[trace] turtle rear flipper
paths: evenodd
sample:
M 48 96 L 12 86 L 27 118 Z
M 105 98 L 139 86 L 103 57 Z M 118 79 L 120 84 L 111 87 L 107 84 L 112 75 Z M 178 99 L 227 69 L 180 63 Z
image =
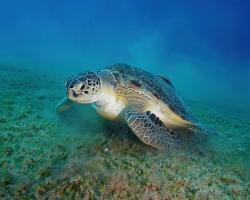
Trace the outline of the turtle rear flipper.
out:
M 70 100 L 68 98 L 64 97 L 56 106 L 56 111 L 60 113 L 65 111 L 71 108 L 74 103 Z
M 159 75 L 158 77 L 163 80 L 163 81 L 169 85 L 171 85 L 173 87 L 172 81 L 168 78 L 164 76 Z
M 168 149 L 173 147 L 179 142 L 179 138 L 176 132 L 166 127 L 155 114 L 149 111 L 144 111 L 141 109 L 136 108 L 131 105 L 126 109 L 125 116 L 126 121 L 128 125 L 131 129 L 142 142 L 153 147 L 157 149 Z

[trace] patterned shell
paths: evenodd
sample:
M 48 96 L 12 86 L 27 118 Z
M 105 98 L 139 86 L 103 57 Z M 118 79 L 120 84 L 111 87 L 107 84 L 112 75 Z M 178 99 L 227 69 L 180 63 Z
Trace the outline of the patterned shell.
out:
M 166 78 L 159 76 L 154 75 L 141 69 L 124 64 L 116 64 L 104 68 L 111 71 L 114 76 L 119 83 L 127 87 L 137 88 L 143 91 L 143 90 L 149 92 L 164 103 L 169 106 L 170 109 L 182 118 L 193 123 L 197 123 L 196 119 L 187 108 L 177 93 L 171 82 Z

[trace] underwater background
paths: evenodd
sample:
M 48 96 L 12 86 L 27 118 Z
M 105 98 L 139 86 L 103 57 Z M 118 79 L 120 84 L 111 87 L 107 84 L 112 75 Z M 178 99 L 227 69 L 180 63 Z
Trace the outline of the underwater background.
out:
M 250 2 L 242 0 L 222 0 L 218 1 L 178 0 L 172 1 L 134 0 L 118 1 L 112 0 L 54 1 L 10 0 L 0 2 L 0 199 L 250 199 L 250 113 L 250 30 L 249 26 L 250 12 Z M 137 139 L 123 123 L 111 122 L 102 118 L 88 105 L 76 105 L 71 109 L 60 115 L 56 113 L 55 106 L 65 95 L 64 82 L 69 75 L 88 70 L 94 71 L 108 65 L 116 63 L 124 63 L 144 69 L 152 73 L 169 77 L 176 89 L 196 116 L 201 120 L 204 125 L 216 131 L 214 135 L 203 136 L 198 140 L 191 140 L 183 150 L 166 153 L 158 151 L 146 146 Z

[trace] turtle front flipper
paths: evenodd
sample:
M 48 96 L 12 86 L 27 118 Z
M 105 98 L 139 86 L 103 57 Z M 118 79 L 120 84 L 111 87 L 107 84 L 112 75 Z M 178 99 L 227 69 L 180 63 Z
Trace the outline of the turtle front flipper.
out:
M 60 113 L 65 111 L 71 108 L 74 103 L 66 97 L 64 97 L 56 106 L 56 111 Z
M 127 123 L 130 128 L 142 142 L 153 147 L 157 149 L 168 149 L 173 147 L 179 142 L 179 138 L 177 133 L 170 129 L 166 127 L 156 115 L 150 111 L 144 110 L 143 106 L 136 106 L 130 105 L 126 110 L 125 114 L 125 118 Z

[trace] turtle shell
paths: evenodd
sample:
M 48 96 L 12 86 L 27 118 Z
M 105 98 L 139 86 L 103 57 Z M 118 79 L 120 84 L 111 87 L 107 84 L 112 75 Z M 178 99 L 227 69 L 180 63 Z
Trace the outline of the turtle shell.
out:
M 124 64 L 115 64 L 104 68 L 110 70 L 118 82 L 122 85 L 128 87 L 140 89 L 140 90 L 149 92 L 157 98 L 164 103 L 174 112 L 183 119 L 191 122 L 196 124 L 198 122 L 197 120 L 188 109 L 183 102 L 183 101 L 177 93 L 171 82 L 167 78 L 155 75 L 141 69 Z

